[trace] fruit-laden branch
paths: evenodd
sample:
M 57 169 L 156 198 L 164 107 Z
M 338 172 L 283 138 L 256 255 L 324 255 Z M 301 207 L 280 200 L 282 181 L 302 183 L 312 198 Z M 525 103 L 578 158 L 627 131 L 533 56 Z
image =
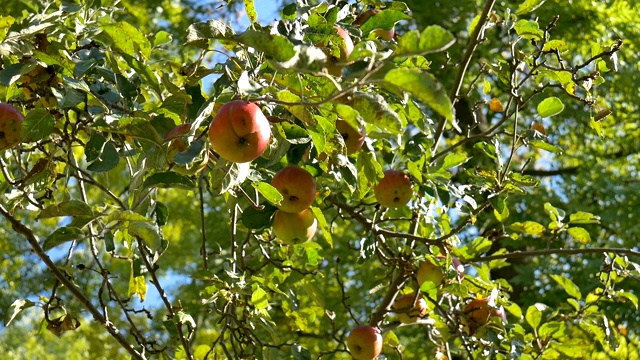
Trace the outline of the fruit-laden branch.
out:
M 11 223 L 13 230 L 26 238 L 35 253 L 45 264 L 55 277 L 91 314 L 95 320 L 105 327 L 112 337 L 114 337 L 126 351 L 130 354 L 133 359 L 146 359 L 146 357 L 135 349 L 132 345 L 115 326 L 113 323 L 109 322 L 73 282 L 67 278 L 44 251 L 40 245 L 32 230 L 23 224 L 0 204 L 0 214 Z
M 454 105 L 459 94 L 462 84 L 473 54 L 482 37 L 481 35 L 484 31 L 484 27 L 490 13 L 495 3 L 495 0 L 487 0 L 484 7 L 477 24 L 472 33 L 466 50 L 463 58 L 460 64 L 459 70 L 453 86 L 449 97 Z M 432 155 L 435 154 L 435 150 L 438 148 L 439 142 L 447 122 L 446 117 L 441 117 L 440 121 L 437 126 L 434 137 L 434 143 L 431 150 Z
M 551 249 L 547 250 L 519 251 L 511 252 L 497 255 L 481 256 L 470 259 L 465 259 L 464 262 L 486 262 L 494 260 L 507 259 L 514 259 L 530 257 L 551 255 L 555 254 L 560 255 L 588 254 L 592 253 L 601 254 L 612 253 L 620 255 L 630 255 L 640 257 L 640 251 L 636 251 L 626 248 L 587 248 L 583 249 Z
M 405 269 L 400 268 L 398 274 L 390 285 L 387 293 L 383 299 L 382 302 L 372 316 L 369 325 L 377 328 L 382 321 L 385 315 L 389 312 L 394 301 L 397 295 L 404 285 L 409 276 L 404 270 Z

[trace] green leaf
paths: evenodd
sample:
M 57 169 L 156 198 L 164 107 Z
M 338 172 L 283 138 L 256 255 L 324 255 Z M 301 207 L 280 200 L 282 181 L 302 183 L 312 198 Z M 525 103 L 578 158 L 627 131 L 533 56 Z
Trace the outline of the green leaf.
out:
M 261 311 L 261 309 L 265 309 L 267 308 L 269 304 L 268 299 L 268 295 L 267 294 L 260 286 L 256 285 L 251 296 L 251 304 Z
M 37 219 L 51 218 L 55 217 L 70 216 L 94 216 L 91 207 L 84 202 L 79 200 L 70 200 L 68 201 L 64 201 L 54 205 L 49 206 L 41 211 L 39 215 L 38 213 Z
M 570 235 L 575 239 L 584 244 L 589 243 L 591 240 L 589 232 L 585 229 L 581 227 L 572 227 L 567 230 Z
M 42 139 L 50 135 L 53 131 L 55 120 L 48 110 L 40 108 L 36 108 L 27 113 L 22 124 L 21 135 L 22 142 L 34 142 Z
M 556 50 L 560 52 L 565 52 L 568 48 L 568 47 L 565 41 L 561 40 L 550 40 L 545 43 L 545 44 L 543 48 L 543 51 L 551 51 Z
M 253 0 L 244 0 L 245 9 L 248 17 L 250 21 L 252 24 L 256 22 L 257 18 L 258 17 L 255 9 L 254 2 Z
M 416 29 L 408 32 L 399 38 L 396 55 L 401 56 L 411 56 L 422 55 L 444 51 L 455 43 L 455 38 L 451 32 L 437 25 L 428 26 L 421 34 Z
M 566 326 L 564 322 L 552 321 L 553 322 L 543 323 L 539 330 L 539 337 L 544 340 L 551 338 L 555 338 L 557 339 L 562 337 L 566 335 L 565 332 Z
M 568 295 L 578 300 L 581 300 L 581 295 L 580 288 L 568 278 L 560 275 L 551 274 L 550 276 L 563 288 Z
M 235 34 L 232 28 L 222 21 L 216 20 L 211 20 L 204 22 L 194 23 L 187 28 L 187 32 L 185 44 L 188 45 L 192 45 L 207 49 L 209 47 L 208 42 L 209 39 L 231 39 L 234 34 Z
M 537 222 L 531 221 L 527 221 L 525 222 L 516 222 L 510 225 L 510 228 L 515 231 L 524 233 L 530 235 L 537 236 L 542 235 L 545 231 L 545 227 Z
M 527 322 L 532 328 L 536 329 L 539 325 L 541 321 L 542 315 L 541 311 L 535 306 L 537 305 L 532 305 L 530 306 L 529 306 L 526 312 L 525 318 Z
M 524 19 L 518 21 L 514 26 L 516 33 L 526 39 L 534 40 L 538 41 L 542 39 L 543 33 L 539 28 L 539 24 L 535 21 L 525 20 Z
M 535 10 L 543 4 L 546 0 L 525 0 L 518 8 L 515 13 L 517 15 L 522 15 Z
M 13 302 L 10 307 L 8 313 L 11 312 L 11 315 L 8 320 L 7 322 L 6 320 L 5 326 L 8 327 L 15 318 L 22 310 L 35 306 L 35 303 L 27 299 L 18 299 Z M 13 308 L 12 313 L 11 311 Z
M 562 154 L 563 150 L 557 146 L 553 145 L 541 140 L 532 140 L 528 142 L 528 144 L 534 147 L 556 154 Z
M 569 220 L 569 224 L 573 225 L 580 224 L 599 224 L 600 222 L 600 217 L 586 212 L 579 211 L 575 213 L 570 215 Z
M 127 229 L 131 235 L 138 237 L 148 246 L 152 249 L 156 250 L 160 250 L 163 246 L 163 240 L 159 231 L 159 229 L 154 223 L 146 222 L 133 221 L 128 224 Z
M 510 214 L 509 209 L 506 202 L 506 196 L 500 195 L 489 198 L 489 200 L 494 210 L 494 215 L 498 221 L 502 223 L 508 218 Z
M 264 32 L 252 30 L 250 29 L 236 36 L 236 39 L 240 42 L 264 53 L 267 57 L 275 59 L 276 61 L 283 62 L 292 58 L 296 53 L 294 46 L 287 38 L 281 35 L 275 35 Z
M 151 45 L 147 38 L 135 27 L 124 21 L 104 24 L 101 27 L 104 32 L 95 37 L 97 40 L 107 46 L 111 46 L 124 54 L 134 55 L 138 50 L 147 59 L 150 57 Z
M 282 194 L 274 187 L 268 183 L 264 182 L 253 182 L 252 185 L 266 200 L 275 205 L 278 206 L 281 202 L 283 198 Z
M 57 246 L 70 241 L 79 239 L 84 236 L 84 232 L 80 228 L 74 227 L 62 227 L 57 229 L 50 235 L 46 238 L 42 246 L 43 250 L 47 251 Z
M 156 173 L 146 178 L 143 184 L 143 188 L 174 188 L 190 190 L 196 187 L 192 180 L 188 177 L 177 173 L 172 171 L 164 172 Z
M 271 224 L 271 219 L 274 213 L 278 208 L 268 203 L 265 203 L 261 209 L 257 209 L 252 206 L 250 206 L 243 210 L 241 221 L 247 228 L 252 229 L 261 229 L 266 227 Z
M 386 75 L 384 79 L 387 83 L 394 85 L 411 94 L 434 109 L 437 113 L 449 120 L 453 120 L 453 108 L 450 100 L 442 86 L 432 74 L 424 72 L 418 69 L 400 68 L 389 71 Z
M 616 297 L 618 297 L 621 302 L 630 301 L 636 310 L 638 309 L 638 298 L 635 294 L 625 291 L 619 291 L 615 293 Z
M 540 102 L 537 107 L 537 112 L 540 117 L 548 117 L 556 115 L 563 111 L 564 105 L 560 99 L 556 97 L 549 97 Z
M 360 115 L 365 122 L 372 124 L 380 128 L 393 134 L 399 134 L 403 132 L 406 124 L 388 104 L 382 96 L 377 94 L 365 93 L 358 92 L 353 95 L 353 100 L 351 105 Z
M 147 288 L 145 278 L 145 276 L 133 276 L 133 270 L 131 273 L 128 290 L 127 295 L 129 297 L 136 295 L 139 297 L 140 301 L 144 301 L 146 296 Z
M 119 156 L 117 151 L 113 142 L 109 141 L 105 143 L 105 144 L 99 157 L 93 162 L 87 166 L 87 170 L 94 172 L 104 172 L 112 169 L 118 165 L 119 161 Z
M 171 34 L 167 32 L 162 30 L 162 31 L 157 32 L 153 38 L 153 47 L 158 47 L 172 42 L 173 38 Z
M 116 210 L 109 214 L 106 221 L 108 223 L 114 221 L 127 221 L 148 222 L 152 222 L 152 219 L 150 219 L 141 214 L 134 212 L 130 210 L 120 211 L 122 210 Z
M 378 29 L 390 30 L 394 28 L 395 25 L 398 21 L 411 19 L 411 17 L 404 13 L 400 11 L 394 10 L 383 10 L 367 18 L 365 22 L 359 27 L 365 37 L 372 31 Z
M 439 168 L 442 169 L 450 169 L 458 166 L 468 161 L 469 159 L 468 155 L 465 153 L 450 153 L 445 156 L 441 167 Z
M 333 248 L 333 241 L 331 233 L 331 231 L 322 211 L 319 208 L 315 207 L 311 207 L 312 212 L 315 216 L 319 226 L 325 239 L 331 248 Z

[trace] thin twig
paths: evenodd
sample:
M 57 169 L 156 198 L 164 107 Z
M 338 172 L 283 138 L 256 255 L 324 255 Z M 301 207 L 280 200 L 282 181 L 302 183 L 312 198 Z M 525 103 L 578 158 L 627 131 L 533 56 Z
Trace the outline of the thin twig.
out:
M 464 77 L 467 71 L 474 52 L 481 39 L 481 35 L 483 32 L 489 14 L 495 4 L 495 0 L 487 0 L 474 30 L 470 36 L 469 42 L 463 58 L 460 64 L 460 67 L 449 97 L 454 105 L 455 103 L 460 91 Z M 437 126 L 434 137 L 434 143 L 431 150 L 431 154 L 435 154 L 435 151 L 438 147 L 440 139 L 444 131 L 447 121 L 446 117 L 441 117 L 440 121 Z
M 94 319 L 104 326 L 112 337 L 135 359 L 147 359 L 144 355 L 137 351 L 133 346 L 115 326 L 113 323 L 109 322 L 93 304 L 83 293 L 55 264 L 48 255 L 44 252 L 32 230 L 23 224 L 0 204 L 0 215 L 7 219 L 12 226 L 13 230 L 25 237 L 35 253 L 44 263 L 58 281 L 79 301 L 82 306 L 90 312 Z

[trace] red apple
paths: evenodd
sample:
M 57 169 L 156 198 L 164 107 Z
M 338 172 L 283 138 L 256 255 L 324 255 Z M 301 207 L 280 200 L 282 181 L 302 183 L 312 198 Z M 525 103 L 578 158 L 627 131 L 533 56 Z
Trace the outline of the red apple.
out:
M 332 54 L 327 54 L 328 56 L 327 62 L 325 66 L 330 74 L 337 77 L 341 75 L 342 67 L 346 64 L 349 57 L 354 48 L 354 44 L 350 36 L 347 31 L 340 27 L 334 25 L 334 29 L 336 29 L 337 33 L 342 39 L 343 43 L 339 45 L 340 53 L 340 57 L 336 57 L 331 55 Z M 324 46 L 323 44 L 319 44 L 315 46 Z
M 249 162 L 259 157 L 264 151 L 268 145 L 271 134 L 270 124 L 260 109 L 256 104 L 242 100 L 234 100 L 222 106 L 211 123 L 209 130 L 209 138 L 214 151 L 218 153 L 221 157 L 229 161 L 240 163 Z
M 427 313 L 427 304 L 424 298 L 419 297 L 414 306 L 414 300 L 417 298 L 415 293 L 410 294 L 404 295 L 397 298 L 392 306 L 393 310 L 395 310 L 397 319 L 401 322 L 407 324 L 416 322 L 420 318 L 424 317 Z
M 464 312 L 463 322 L 467 324 L 469 328 L 469 334 L 474 334 L 478 327 L 484 325 L 489 321 L 491 317 L 499 316 L 504 324 L 506 321 L 506 314 L 502 306 L 498 308 L 494 307 L 489 304 L 490 300 L 489 298 L 472 299 L 464 308 L 463 312 Z
M 406 174 L 401 171 L 395 170 L 387 170 L 379 184 L 375 186 L 374 193 L 378 203 L 383 206 L 391 208 L 399 208 L 407 204 L 413 195 L 413 189 L 411 180 Z
M 352 154 L 356 152 L 363 146 L 366 134 L 364 130 L 360 131 L 357 130 L 344 120 L 336 120 L 336 128 L 343 138 L 346 146 L 347 154 Z
M 347 346 L 351 354 L 355 360 L 372 360 L 379 356 L 382 351 L 383 343 L 382 337 L 378 329 L 367 325 L 361 325 L 354 328 L 349 335 L 347 339 Z
M 280 170 L 272 179 L 271 184 L 282 194 L 283 198 L 278 208 L 282 211 L 292 213 L 298 213 L 310 207 L 314 200 L 316 192 L 316 183 L 312 175 L 302 168 L 292 166 Z
M 22 123 L 25 117 L 15 108 L 8 104 L 0 104 L 0 151 L 14 147 L 21 142 L 21 135 Z
M 289 213 L 278 210 L 275 213 L 273 224 L 273 230 L 275 235 L 285 244 L 293 245 L 306 242 L 312 239 L 317 230 L 317 221 L 313 213 L 310 209 L 306 209 L 299 213 Z
M 361 25 L 365 23 L 370 17 L 382 11 L 378 9 L 373 9 L 363 12 L 354 22 L 355 25 Z M 378 38 L 388 41 L 392 40 L 395 34 L 395 29 L 393 28 L 389 30 L 383 29 L 376 29 L 374 32 Z

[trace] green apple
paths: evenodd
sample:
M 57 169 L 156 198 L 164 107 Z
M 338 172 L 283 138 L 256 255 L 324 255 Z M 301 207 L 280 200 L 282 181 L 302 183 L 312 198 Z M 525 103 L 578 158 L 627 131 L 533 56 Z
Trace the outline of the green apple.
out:
M 281 169 L 272 179 L 271 184 L 282 194 L 283 198 L 278 208 L 282 211 L 292 213 L 298 213 L 310 207 L 315 199 L 316 191 L 316 182 L 312 175 L 304 169 L 295 166 L 292 166 Z
M 306 209 L 298 213 L 290 213 L 279 210 L 276 211 L 274 216 L 273 227 L 274 234 L 285 244 L 293 245 L 306 242 L 312 239 L 317 230 L 317 221 L 313 213 L 310 209 Z
M 399 321 L 406 324 L 416 322 L 420 318 L 424 317 L 427 313 L 427 304 L 424 298 L 420 295 L 414 305 L 414 301 L 416 298 L 416 293 L 411 293 L 405 295 L 399 296 L 392 305 L 393 310 L 396 312 L 396 316 Z
M 395 170 L 387 170 L 379 184 L 374 187 L 374 192 L 377 202 L 381 205 L 390 208 L 399 208 L 406 205 L 409 202 L 413 195 L 413 188 L 411 180 L 406 174 L 401 171 Z
M 14 107 L 8 104 L 1 103 L 0 106 L 0 151 L 14 147 L 21 143 L 21 133 L 24 116 Z
M 209 128 L 209 138 L 213 150 L 226 160 L 239 163 L 243 163 L 252 161 L 259 157 L 268 146 L 271 135 L 270 123 L 257 105 L 253 103 L 242 100 L 234 100 L 220 107 Z
M 443 283 L 444 277 L 444 273 L 439 265 L 435 264 L 428 259 L 421 264 L 416 274 L 416 278 L 420 287 L 425 281 L 431 281 L 438 287 Z M 459 280 L 464 279 L 465 272 L 464 265 L 456 257 L 452 256 L 451 259 L 452 267 L 457 271 Z M 440 259 L 444 259 L 444 256 L 437 256 L 436 258 Z
M 383 340 L 379 330 L 371 326 L 365 325 L 361 325 L 354 328 L 349 335 L 347 339 L 347 346 L 351 354 L 355 360 L 372 360 L 379 356 L 382 351 L 383 344 Z

